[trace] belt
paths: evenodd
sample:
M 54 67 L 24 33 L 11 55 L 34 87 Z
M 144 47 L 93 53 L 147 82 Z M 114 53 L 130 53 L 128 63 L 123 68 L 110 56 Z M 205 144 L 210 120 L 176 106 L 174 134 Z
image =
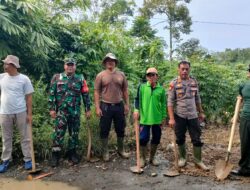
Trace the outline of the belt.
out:
M 100 102 L 103 104 L 110 106 L 119 106 L 123 104 L 123 102 L 116 103 L 112 103 Z

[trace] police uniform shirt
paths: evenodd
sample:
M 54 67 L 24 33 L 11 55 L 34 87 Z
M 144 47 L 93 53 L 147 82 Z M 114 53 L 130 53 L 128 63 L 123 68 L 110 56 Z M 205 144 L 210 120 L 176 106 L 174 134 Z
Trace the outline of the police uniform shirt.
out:
M 168 92 L 168 106 L 172 106 L 175 107 L 174 112 L 180 117 L 188 119 L 193 119 L 198 117 L 197 111 L 196 104 L 201 103 L 197 81 L 194 78 L 190 77 L 186 80 L 181 80 L 181 78 L 179 77 L 171 81 Z

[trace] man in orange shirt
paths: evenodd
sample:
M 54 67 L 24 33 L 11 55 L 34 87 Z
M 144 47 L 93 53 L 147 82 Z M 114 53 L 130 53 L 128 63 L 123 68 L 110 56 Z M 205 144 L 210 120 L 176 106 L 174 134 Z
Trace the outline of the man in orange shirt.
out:
M 108 143 L 108 139 L 112 121 L 114 121 L 114 125 L 117 136 L 118 153 L 124 158 L 128 158 L 129 154 L 124 151 L 124 144 L 125 122 L 125 114 L 127 114 L 129 110 L 129 100 L 128 85 L 127 80 L 123 72 L 117 70 L 116 67 L 118 63 L 118 60 L 113 53 L 108 53 L 104 58 L 102 62 L 106 70 L 101 71 L 96 77 L 94 88 L 94 93 L 96 113 L 100 118 L 100 136 L 102 144 L 103 161 L 109 161 Z

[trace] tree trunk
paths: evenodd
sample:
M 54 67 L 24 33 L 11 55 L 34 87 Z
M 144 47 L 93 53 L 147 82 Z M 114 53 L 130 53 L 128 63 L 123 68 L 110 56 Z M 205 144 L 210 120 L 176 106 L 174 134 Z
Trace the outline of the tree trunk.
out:
M 172 36 L 172 22 L 170 18 L 169 25 L 169 44 L 170 42 L 169 47 L 169 59 L 171 63 L 173 59 L 172 56 L 173 51 Z

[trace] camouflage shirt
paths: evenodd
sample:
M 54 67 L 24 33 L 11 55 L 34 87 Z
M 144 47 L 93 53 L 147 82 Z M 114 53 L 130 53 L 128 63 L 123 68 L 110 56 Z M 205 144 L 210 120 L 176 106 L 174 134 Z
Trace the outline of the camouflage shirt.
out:
M 80 115 L 81 95 L 85 106 L 85 111 L 89 111 L 91 103 L 90 104 L 89 90 L 86 81 L 83 76 L 84 75 L 73 74 L 75 75 L 69 77 L 65 73 L 61 73 L 59 74 L 55 74 L 52 79 L 51 82 L 49 94 L 49 110 L 51 111 L 53 110 L 57 112 L 60 111 L 66 112 L 67 114 L 74 115 Z

